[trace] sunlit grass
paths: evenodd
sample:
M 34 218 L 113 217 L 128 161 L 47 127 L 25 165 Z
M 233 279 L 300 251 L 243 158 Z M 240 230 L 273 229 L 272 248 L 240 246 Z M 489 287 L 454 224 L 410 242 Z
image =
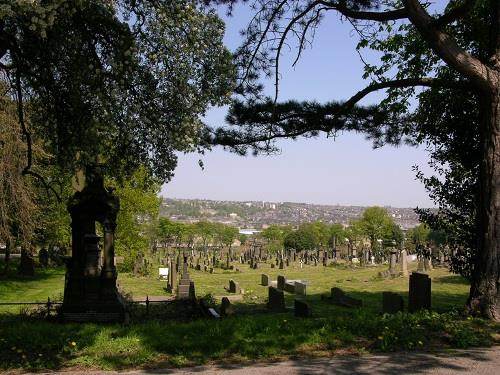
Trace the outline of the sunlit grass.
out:
M 218 299 L 229 294 L 224 288 L 232 278 L 246 291 L 240 301 L 234 302 L 237 312 L 236 316 L 217 321 L 202 319 L 161 319 L 161 309 L 157 311 L 156 319 L 136 321 L 129 325 L 63 324 L 36 319 L 26 315 L 8 314 L 19 310 L 2 308 L 0 315 L 0 369 L 28 369 L 32 370 L 53 369 L 75 366 L 92 369 L 120 369 L 162 366 L 183 366 L 218 361 L 242 361 L 260 359 L 275 359 L 306 355 L 332 355 L 336 353 L 362 353 L 377 351 L 437 349 L 492 344 L 500 335 L 499 326 L 480 319 L 468 319 L 461 316 L 460 311 L 465 302 L 469 287 L 465 280 L 442 269 L 431 270 L 433 312 L 411 314 L 381 315 L 382 291 L 399 292 L 407 302 L 408 278 L 380 279 L 376 275 L 388 266 L 360 268 L 309 266 L 294 266 L 281 270 L 262 263 L 260 269 L 251 270 L 248 265 L 235 264 L 242 272 L 233 272 L 216 269 L 213 274 L 189 269 L 198 297 L 210 294 Z M 279 273 L 290 279 L 301 279 L 308 282 L 308 295 L 302 298 L 312 306 L 313 316 L 308 319 L 294 318 L 292 310 L 279 314 L 266 312 L 267 287 L 260 286 L 260 273 L 267 273 L 274 281 Z M 0 282 L 0 301 L 46 301 L 46 297 L 56 298 L 62 294 L 64 277 L 62 269 L 39 272 L 33 279 L 12 276 Z M 138 277 L 122 272 L 119 276 L 121 288 L 136 299 L 169 295 L 163 290 L 167 282 L 158 280 L 156 273 L 150 277 Z M 349 294 L 363 300 L 363 309 L 350 309 L 334 305 L 330 301 L 321 299 L 321 294 L 328 294 L 332 286 L 340 287 Z M 295 296 L 286 293 L 287 306 L 292 306 Z

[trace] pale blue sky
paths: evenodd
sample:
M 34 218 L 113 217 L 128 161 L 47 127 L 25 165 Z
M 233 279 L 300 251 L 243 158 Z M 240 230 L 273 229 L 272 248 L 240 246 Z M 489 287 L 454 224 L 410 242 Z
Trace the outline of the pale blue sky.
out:
M 327 204 L 358 205 L 389 205 L 399 207 L 428 207 L 432 205 L 422 184 L 416 181 L 412 166 L 417 164 L 426 172 L 428 155 L 424 150 L 402 146 L 397 148 L 388 146 L 374 150 L 371 143 L 361 135 L 346 133 L 334 140 L 324 137 L 291 141 L 280 141 L 281 154 L 276 156 L 241 157 L 218 148 L 202 157 L 206 169 L 202 170 L 198 167 L 199 154 L 179 155 L 179 165 L 171 182 L 163 186 L 162 195 L 171 198 L 197 198 L 221 200 L 245 200 L 288 201 Z M 293 53 L 286 52 L 281 58 L 282 78 L 280 85 L 280 100 L 292 99 L 324 101 L 346 99 L 366 85 L 362 78 L 362 65 L 354 47 L 357 41 L 348 23 L 342 24 L 336 15 L 331 12 L 317 31 L 312 48 L 305 51 L 296 67 L 291 67 L 294 57 Z M 230 49 L 234 49 L 240 42 L 239 32 L 245 25 L 250 14 L 247 8 L 241 6 L 236 9 L 234 17 L 227 19 L 225 42 Z M 214 125 L 223 124 L 226 108 L 218 108 L 210 111 L 206 118 L 207 123 Z M 364 103 L 375 103 L 382 96 L 375 94 L 365 99 Z M 272 92 L 274 82 L 267 82 L 267 88 Z M 364 57 L 374 59 L 374 54 Z

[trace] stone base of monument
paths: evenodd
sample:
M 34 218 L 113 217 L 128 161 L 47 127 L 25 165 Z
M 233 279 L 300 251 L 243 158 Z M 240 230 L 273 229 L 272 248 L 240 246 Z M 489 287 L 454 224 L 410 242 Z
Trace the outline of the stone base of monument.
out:
M 64 300 L 61 310 L 61 316 L 64 321 L 71 322 L 125 322 L 127 313 L 125 301 L 116 288 L 115 280 L 108 280 L 98 277 L 93 278 L 85 277 L 80 278 L 75 277 L 68 279 L 66 284 Z

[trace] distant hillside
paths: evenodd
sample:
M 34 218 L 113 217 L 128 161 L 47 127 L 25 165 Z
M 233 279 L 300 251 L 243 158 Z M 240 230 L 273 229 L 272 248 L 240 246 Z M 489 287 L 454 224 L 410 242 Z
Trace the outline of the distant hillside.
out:
M 181 221 L 192 221 L 206 220 L 236 225 L 240 227 L 254 227 L 258 228 L 272 224 L 284 224 L 297 225 L 305 222 L 322 221 L 326 223 L 338 223 L 347 225 L 351 219 L 358 218 L 367 207 L 358 206 L 320 205 L 302 203 L 284 202 L 227 201 L 221 201 L 192 199 L 173 199 L 165 198 L 160 209 L 160 215 Z M 405 208 L 385 207 L 395 220 L 404 230 L 419 225 L 418 217 L 412 208 Z

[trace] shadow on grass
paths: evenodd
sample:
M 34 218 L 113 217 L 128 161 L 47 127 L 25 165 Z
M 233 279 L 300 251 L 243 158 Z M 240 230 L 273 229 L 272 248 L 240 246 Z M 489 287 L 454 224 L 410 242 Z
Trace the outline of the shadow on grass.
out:
M 445 276 L 435 277 L 433 281 L 435 282 L 444 283 L 454 284 L 465 285 L 469 286 L 470 285 L 469 281 L 461 276 L 457 275 L 449 275 Z
M 244 362 L 250 360 L 268 360 L 315 355 L 333 355 L 340 352 L 356 354 L 381 351 L 437 349 L 492 344 L 491 333 L 500 331 L 499 326 L 479 319 L 465 319 L 455 312 L 440 314 L 428 313 L 381 315 L 381 293 L 359 292 L 347 292 L 352 296 L 363 300 L 363 308 L 348 309 L 321 299 L 319 293 L 303 298 L 312 306 L 313 316 L 307 319 L 295 318 L 292 311 L 281 313 L 268 313 L 262 303 L 250 305 L 234 303 L 238 315 L 221 320 L 198 319 L 184 322 L 180 311 L 176 318 L 147 320 L 127 325 L 63 324 L 16 316 L 0 315 L 0 369 L 59 369 L 72 365 L 108 369 L 123 369 L 139 367 L 174 367 L 205 364 L 210 361 L 229 362 Z M 363 362 L 336 358 L 301 362 L 301 373 L 312 373 L 313 368 L 322 369 L 334 360 L 336 373 L 365 373 Z M 436 360 L 422 363 L 414 369 L 418 361 L 426 360 L 426 353 L 419 353 L 414 362 L 399 361 L 405 354 L 385 358 L 387 371 L 410 369 L 419 371 L 447 364 Z M 465 295 L 440 292 L 433 295 L 433 301 L 438 301 L 440 308 L 450 307 L 447 311 L 459 309 L 465 300 Z M 286 293 L 287 306 L 292 304 L 294 296 Z

